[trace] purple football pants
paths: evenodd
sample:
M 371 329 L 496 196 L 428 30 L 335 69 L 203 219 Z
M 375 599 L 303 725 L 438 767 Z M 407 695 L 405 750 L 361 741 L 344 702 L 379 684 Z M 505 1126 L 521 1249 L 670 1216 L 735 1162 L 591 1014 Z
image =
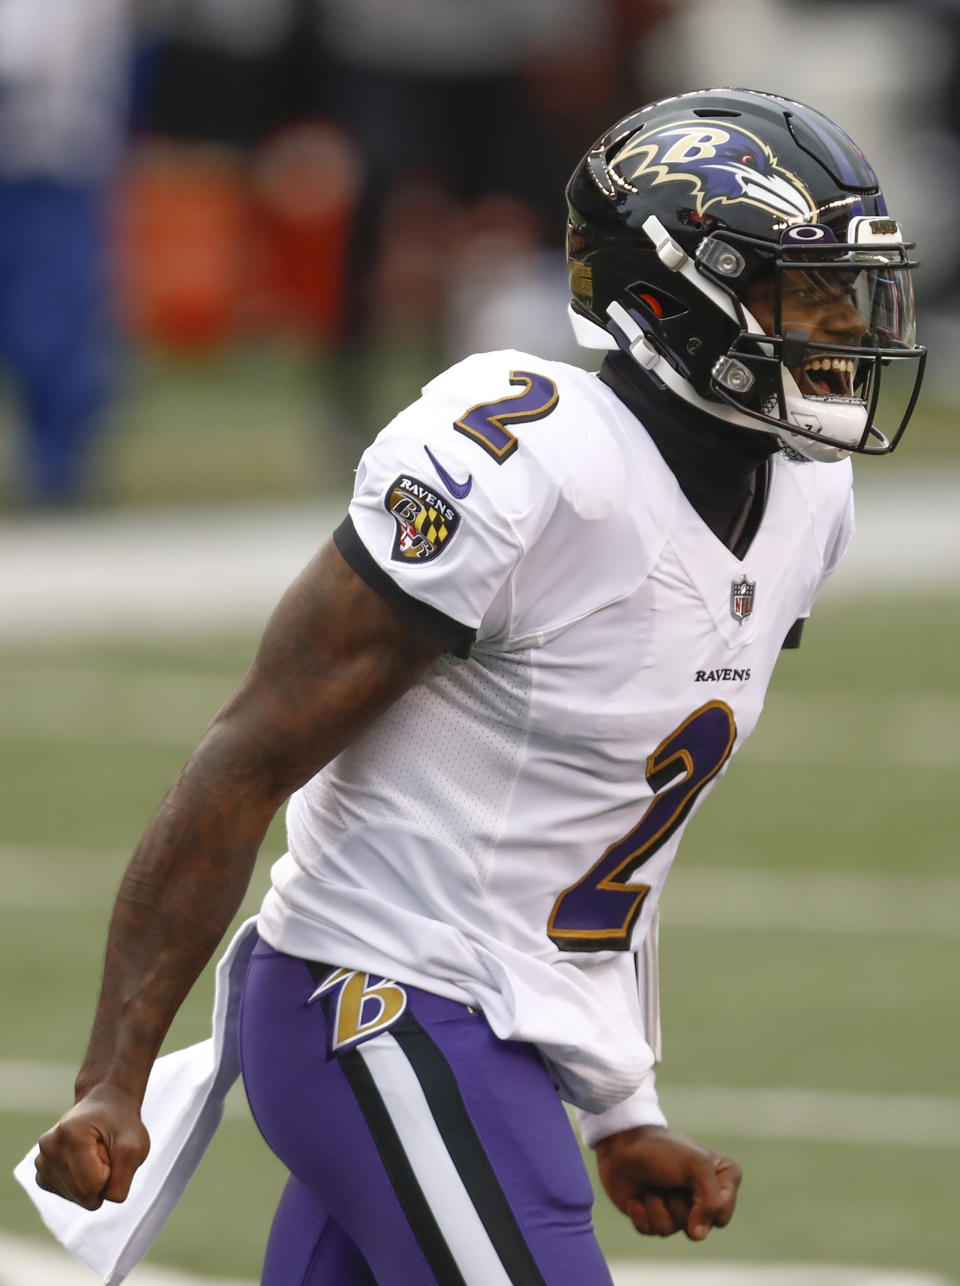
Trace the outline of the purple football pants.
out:
M 244 1083 L 255 1119 L 269 1146 L 292 1172 L 271 1229 L 261 1286 L 613 1286 L 591 1223 L 592 1189 L 556 1089 L 533 1046 L 497 1040 L 482 1015 L 459 1004 L 413 988 L 308 964 L 259 943 L 252 958 L 244 991 L 240 1035 Z

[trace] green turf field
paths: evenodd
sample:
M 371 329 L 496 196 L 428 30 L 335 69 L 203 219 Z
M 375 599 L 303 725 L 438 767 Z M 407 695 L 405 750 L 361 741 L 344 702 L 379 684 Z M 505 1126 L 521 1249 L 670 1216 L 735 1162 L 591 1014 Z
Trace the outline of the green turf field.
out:
M 959 764 L 955 643 L 960 631 L 960 605 L 945 599 L 894 604 L 860 599 L 848 607 L 832 592 L 797 652 L 783 656 L 761 726 L 692 825 L 664 904 L 663 951 L 665 1050 L 660 1086 L 675 1125 L 739 1156 L 747 1174 L 736 1224 L 703 1245 L 641 1242 L 601 1198 L 596 1211 L 601 1238 L 611 1255 L 864 1264 L 957 1272 L 957 1124 L 960 1057 L 955 792 Z M 0 652 L 2 813 L 0 824 L 0 1012 L 4 1017 L 3 1059 L 73 1065 L 81 1053 L 94 998 L 110 894 L 127 853 L 165 785 L 250 655 L 252 636 L 124 646 L 83 644 L 6 647 Z M 281 1174 L 249 1123 L 240 1115 L 226 1121 L 189 1193 L 155 1247 L 153 1259 L 219 1275 L 255 1276 Z M 748 1090 L 824 1091 L 807 1114 L 765 1128 L 754 1117 Z M 8 1107 L 0 1113 L 0 1145 L 11 1166 L 50 1122 L 50 1112 Z M 39 1235 L 38 1219 L 10 1180 L 0 1196 L 0 1229 Z M 205 1036 L 211 999 L 207 977 L 177 1022 L 175 1044 Z M 889 1096 L 873 1102 L 861 1140 L 849 1139 L 844 1106 L 866 1095 Z M 283 843 L 278 827 L 268 842 L 257 886 Z M 888 1137 L 902 1101 L 907 1118 L 900 1143 Z M 732 1120 L 716 1091 L 742 1091 Z

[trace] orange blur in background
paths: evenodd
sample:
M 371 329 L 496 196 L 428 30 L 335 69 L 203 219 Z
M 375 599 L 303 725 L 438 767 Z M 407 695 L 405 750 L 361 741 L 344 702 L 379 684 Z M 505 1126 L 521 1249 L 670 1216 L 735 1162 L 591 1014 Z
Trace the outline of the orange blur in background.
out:
M 349 232 L 361 176 L 345 138 L 334 125 L 302 124 L 279 133 L 247 157 L 227 148 L 159 143 L 140 147 L 120 180 L 116 209 L 117 298 L 121 321 L 131 338 L 168 350 L 202 355 L 217 351 L 240 336 L 265 332 L 322 341 L 335 337 L 343 305 Z

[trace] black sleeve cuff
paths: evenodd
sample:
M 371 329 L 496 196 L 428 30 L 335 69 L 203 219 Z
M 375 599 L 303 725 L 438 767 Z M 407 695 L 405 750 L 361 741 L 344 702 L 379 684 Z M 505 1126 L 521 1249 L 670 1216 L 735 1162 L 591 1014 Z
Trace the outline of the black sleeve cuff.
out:
M 333 540 L 344 559 L 355 573 L 375 592 L 396 611 L 406 624 L 438 643 L 455 656 L 467 659 L 476 636 L 476 631 L 406 593 L 383 570 L 372 557 L 360 538 L 349 514 L 333 533 Z
M 802 634 L 805 623 L 805 618 L 798 618 L 791 627 L 786 636 L 782 644 L 782 650 L 790 650 L 799 648 Z

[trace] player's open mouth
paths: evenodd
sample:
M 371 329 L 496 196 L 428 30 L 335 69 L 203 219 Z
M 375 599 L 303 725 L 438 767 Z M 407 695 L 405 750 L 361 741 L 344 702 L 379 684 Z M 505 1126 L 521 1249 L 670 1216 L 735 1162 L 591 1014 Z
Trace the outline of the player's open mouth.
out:
M 807 359 L 799 370 L 794 372 L 800 392 L 806 395 L 827 398 L 854 398 L 853 382 L 855 369 L 855 360 L 848 358 L 822 356 Z

